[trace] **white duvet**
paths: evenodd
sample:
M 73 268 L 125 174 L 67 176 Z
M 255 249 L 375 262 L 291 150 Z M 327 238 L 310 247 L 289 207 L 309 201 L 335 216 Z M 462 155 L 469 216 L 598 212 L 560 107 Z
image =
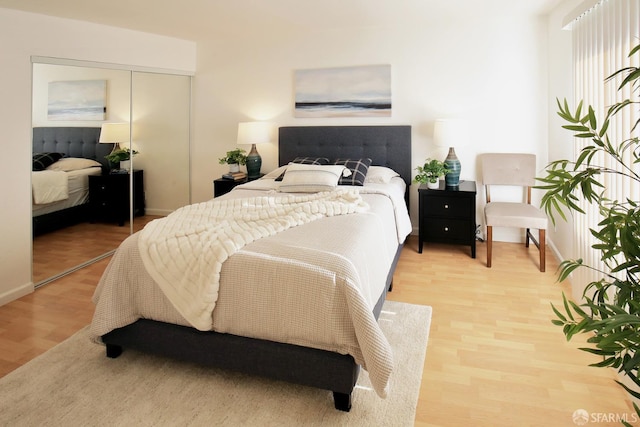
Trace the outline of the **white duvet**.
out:
M 274 195 L 222 200 L 216 199 L 208 202 L 185 206 L 166 217 L 152 222 L 142 230 L 138 243 L 140 253 L 146 269 L 181 315 L 199 330 L 210 330 L 212 326 L 212 313 L 217 300 L 222 263 L 246 245 L 256 240 L 274 235 L 280 232 L 321 218 L 367 211 L 368 207 L 357 192 L 344 190 L 305 195 Z

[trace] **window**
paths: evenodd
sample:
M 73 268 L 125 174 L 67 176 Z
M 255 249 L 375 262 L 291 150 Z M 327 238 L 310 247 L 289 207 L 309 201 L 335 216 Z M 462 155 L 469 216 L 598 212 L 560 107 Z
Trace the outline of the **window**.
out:
M 605 79 L 619 69 L 631 65 L 635 66 L 628 57 L 630 50 L 640 42 L 640 0 L 603 0 L 598 2 L 571 23 L 573 46 L 574 90 L 575 95 L 574 106 L 582 99 L 585 107 L 591 104 L 601 119 L 610 105 L 623 99 L 632 98 L 631 87 L 625 87 L 623 91 L 617 90 L 621 80 L 613 80 L 605 83 Z M 582 258 L 586 264 L 598 268 L 603 267 L 599 257 L 599 252 L 594 252 L 591 247 L 595 242 L 588 229 L 596 229 L 601 217 L 596 207 L 586 204 L 581 207 L 586 210 L 586 215 L 576 215 L 574 223 L 574 246 L 577 252 L 576 258 Z M 638 110 L 629 108 L 612 122 L 608 133 L 613 144 L 616 145 L 630 136 L 632 126 L 638 119 Z M 609 192 L 609 199 L 620 200 L 630 197 L 634 200 L 640 200 L 640 189 L 636 183 L 624 178 L 607 178 L 603 183 Z M 584 269 L 579 269 L 574 272 L 575 283 L 586 283 L 600 279 L 595 272 Z M 576 139 L 575 153 L 591 141 Z M 630 158 L 628 164 L 632 163 Z

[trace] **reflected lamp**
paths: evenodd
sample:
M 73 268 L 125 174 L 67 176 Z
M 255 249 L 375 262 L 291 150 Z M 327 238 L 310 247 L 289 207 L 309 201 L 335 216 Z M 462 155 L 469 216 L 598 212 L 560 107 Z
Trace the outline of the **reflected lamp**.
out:
M 116 150 L 121 148 L 119 144 L 129 142 L 130 138 L 129 125 L 126 123 L 105 123 L 101 125 L 101 130 L 99 139 L 99 143 L 113 143 L 114 145 L 112 152 Z

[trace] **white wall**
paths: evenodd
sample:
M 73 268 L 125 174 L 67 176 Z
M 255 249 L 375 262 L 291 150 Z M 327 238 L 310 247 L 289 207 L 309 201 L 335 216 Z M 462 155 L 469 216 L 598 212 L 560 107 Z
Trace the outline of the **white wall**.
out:
M 194 150 L 192 176 L 193 202 L 212 198 L 212 180 L 220 176 L 225 170 L 216 160 L 235 145 L 237 122 L 255 119 L 271 120 L 278 125 L 408 124 L 413 127 L 413 166 L 421 165 L 426 157 L 435 156 L 444 159 L 446 153 L 435 150 L 431 145 L 434 119 L 455 116 L 469 120 L 473 124 L 470 145 L 456 150 L 462 164 L 461 179 L 477 180 L 476 156 L 481 152 L 496 151 L 532 152 L 537 154 L 540 168 L 546 163 L 548 130 L 546 19 L 521 15 L 515 9 L 498 11 L 478 8 L 480 14 L 426 17 L 424 25 L 389 28 L 357 28 L 316 33 L 301 33 L 280 38 L 266 34 L 259 39 L 198 43 L 198 73 L 194 81 Z M 391 63 L 393 109 L 392 118 L 328 119 L 294 119 L 293 114 L 293 72 L 298 69 L 362 65 Z M 259 146 L 263 161 L 263 172 L 276 167 L 277 157 L 276 146 Z M 521 236 L 508 229 L 496 230 L 495 239 L 518 240 Z M 417 184 L 412 189 L 411 212 L 414 228 L 417 224 Z M 484 194 L 481 190 L 478 195 L 478 222 L 482 217 Z
M 30 186 L 31 150 L 31 56 L 38 56 L 63 58 L 119 64 L 130 64 L 134 66 L 195 72 L 195 44 L 191 42 L 70 20 L 61 19 L 4 9 L 0 9 L 0 40 L 3 40 L 0 58 L 0 97 L 3 101 L 0 105 L 0 116 L 2 120 L 2 133 L 0 145 L 13 161 L 6 161 L 0 169 L 0 191 L 2 202 L 2 219 L 0 227 L 0 305 L 32 291 L 31 272 L 31 193 Z

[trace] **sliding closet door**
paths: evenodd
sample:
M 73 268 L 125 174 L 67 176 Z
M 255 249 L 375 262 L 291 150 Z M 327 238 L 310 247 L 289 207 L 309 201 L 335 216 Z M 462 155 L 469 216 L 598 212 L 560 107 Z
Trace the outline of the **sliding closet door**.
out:
M 44 63 L 33 63 L 32 68 L 32 127 L 80 127 L 101 128 L 102 123 L 115 122 L 126 122 L 130 121 L 131 91 L 131 71 L 105 68 Z M 33 282 L 38 286 L 103 256 L 116 248 L 122 240 L 130 234 L 130 227 L 116 224 L 85 221 L 45 234 L 34 236 L 32 244 L 32 272 Z M 106 111 L 104 118 L 87 118 L 72 114 L 61 116 L 49 114 L 49 108 L 58 98 L 66 96 L 73 100 L 79 97 L 68 91 L 73 91 L 74 85 L 85 81 L 104 82 L 104 95 Z M 65 216 L 72 215 L 65 205 L 53 204 L 33 205 L 32 214 L 42 219 L 42 215 L 55 215 L 58 211 L 63 216 L 55 223 L 66 224 Z M 80 185 L 80 180 L 76 178 L 72 181 L 69 200 L 70 205 L 86 203 L 86 187 Z M 66 83 L 67 93 L 52 92 L 52 88 L 61 83 Z M 67 222 L 75 224 L 76 220 Z M 32 141 L 24 141 L 26 145 Z
M 190 124 L 190 94 L 191 78 L 187 76 L 141 72 L 132 72 L 132 148 L 139 153 L 133 157 L 133 169 L 143 171 L 144 181 L 144 198 L 147 221 L 150 217 L 165 216 L 190 202 L 190 158 L 189 154 Z M 141 219 L 133 217 L 134 228 L 139 228 Z
M 109 254 L 132 232 L 139 230 L 149 221 L 166 215 L 190 202 L 190 128 L 191 76 L 133 71 L 116 67 L 108 68 L 50 63 L 33 63 L 33 126 L 101 127 L 102 123 L 131 123 L 131 141 L 122 145 L 139 152 L 132 157 L 130 169 L 135 170 L 123 181 L 129 183 L 130 197 L 129 220 L 123 225 L 110 221 L 85 221 L 75 226 L 35 237 L 33 243 L 33 280 L 37 287 Z M 48 91 L 49 83 L 53 81 L 78 81 L 83 80 L 106 80 L 106 116 L 104 120 L 84 121 L 52 121 L 47 117 Z M 104 178 L 111 184 L 117 181 L 119 195 L 126 191 L 121 184 L 122 175 Z M 61 241 L 69 246 L 60 250 Z

